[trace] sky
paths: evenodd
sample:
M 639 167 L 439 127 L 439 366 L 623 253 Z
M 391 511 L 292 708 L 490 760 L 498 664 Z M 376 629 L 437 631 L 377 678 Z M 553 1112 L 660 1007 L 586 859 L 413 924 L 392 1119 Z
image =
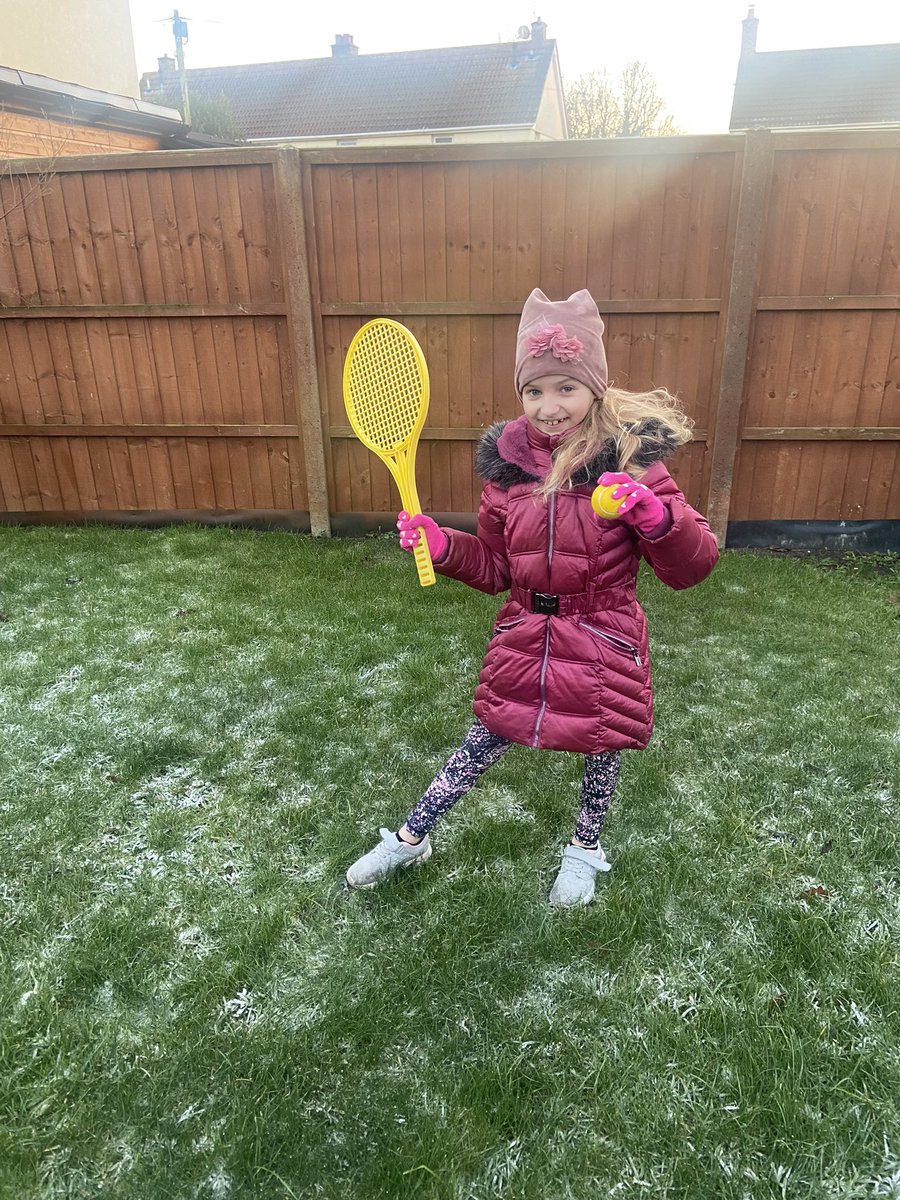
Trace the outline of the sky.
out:
M 548 25 L 548 37 L 556 39 L 563 78 L 569 82 L 590 71 L 606 70 L 615 78 L 629 61 L 640 60 L 648 66 L 677 125 L 686 133 L 715 133 L 727 130 L 747 0 L 633 0 L 461 0 L 433 7 L 410 0 L 393 0 L 390 5 L 338 0 L 319 6 L 282 0 L 180 0 L 179 14 L 188 21 L 189 39 L 185 47 L 186 67 L 196 67 L 326 57 L 337 33 L 350 33 L 361 54 L 476 44 L 513 40 L 519 27 L 540 17 Z M 757 0 L 754 13 L 759 20 L 757 49 L 763 51 L 900 41 L 900 6 L 890 0 Z M 174 53 L 171 7 L 161 0 L 130 0 L 138 74 L 156 69 L 158 56 Z

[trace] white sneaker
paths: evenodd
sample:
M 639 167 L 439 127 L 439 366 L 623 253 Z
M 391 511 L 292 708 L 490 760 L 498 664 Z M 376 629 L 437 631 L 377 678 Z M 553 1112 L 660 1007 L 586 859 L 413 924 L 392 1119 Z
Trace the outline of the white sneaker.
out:
M 393 831 L 382 827 L 381 831 L 382 841 L 351 865 L 346 874 L 346 880 L 349 887 L 355 889 L 372 888 L 398 868 L 407 868 L 426 861 L 433 854 L 428 834 L 420 842 L 414 845 L 401 841 Z
M 587 905 L 593 899 L 595 892 L 595 877 L 598 872 L 607 872 L 612 868 L 600 846 L 597 850 L 587 850 L 579 846 L 569 845 L 563 851 L 561 867 L 549 897 L 549 904 L 558 907 L 569 908 Z

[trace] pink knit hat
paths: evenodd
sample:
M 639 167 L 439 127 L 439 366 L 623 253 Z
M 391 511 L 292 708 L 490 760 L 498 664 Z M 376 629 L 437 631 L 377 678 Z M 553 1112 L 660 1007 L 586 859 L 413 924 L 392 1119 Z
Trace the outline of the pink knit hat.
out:
M 525 302 L 518 330 L 516 351 L 515 386 L 519 398 L 529 382 L 544 375 L 566 375 L 588 386 L 596 398 L 602 397 L 607 387 L 608 375 L 606 357 L 602 339 L 604 326 L 595 301 L 587 290 L 582 289 L 563 301 L 551 302 L 540 289 L 535 289 Z

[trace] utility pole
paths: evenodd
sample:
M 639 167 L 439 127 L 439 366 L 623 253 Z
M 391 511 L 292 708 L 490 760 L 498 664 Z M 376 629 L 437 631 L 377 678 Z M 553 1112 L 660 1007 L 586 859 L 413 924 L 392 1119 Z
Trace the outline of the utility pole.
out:
M 188 30 L 186 21 L 180 18 L 177 8 L 173 13 L 172 31 L 175 39 L 177 68 L 180 84 L 183 109 L 183 119 L 186 124 L 190 125 L 190 109 L 187 78 L 185 70 L 183 44 L 188 41 Z

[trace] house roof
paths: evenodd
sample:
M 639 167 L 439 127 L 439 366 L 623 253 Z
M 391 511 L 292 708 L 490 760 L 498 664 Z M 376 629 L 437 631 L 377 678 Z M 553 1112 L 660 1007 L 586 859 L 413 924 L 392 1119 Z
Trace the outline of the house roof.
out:
M 224 95 L 241 134 L 248 139 L 326 136 L 482 127 L 531 125 L 535 122 L 556 47 L 552 39 L 368 55 L 342 54 L 329 58 L 188 70 L 188 92 L 215 100 Z M 180 101 L 177 77 L 172 70 L 144 75 L 141 82 L 142 95 L 176 107 Z
M 900 123 L 900 44 L 885 44 L 744 54 L 739 64 L 730 123 L 730 130 L 808 126 L 879 125 Z
M 174 108 L 92 88 L 5 66 L 0 66 L 0 104 L 9 111 L 31 113 L 41 116 L 83 121 L 100 127 L 167 135 L 186 131 L 180 112 Z

